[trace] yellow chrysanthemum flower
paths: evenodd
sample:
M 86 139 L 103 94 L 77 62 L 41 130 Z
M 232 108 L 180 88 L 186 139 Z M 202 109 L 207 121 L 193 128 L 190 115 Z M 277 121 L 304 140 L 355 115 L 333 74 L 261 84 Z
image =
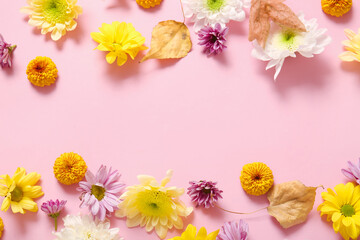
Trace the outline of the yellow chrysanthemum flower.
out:
M 111 64 L 117 59 L 117 65 L 122 66 L 127 60 L 127 53 L 133 59 L 135 58 L 139 51 L 147 49 L 147 47 L 143 45 L 145 43 L 145 39 L 140 33 L 136 31 L 132 24 L 123 22 L 121 23 L 116 21 L 111 24 L 102 23 L 102 27 L 99 28 L 100 32 L 92 32 L 91 35 L 94 41 L 98 42 L 99 44 L 96 49 L 103 51 L 110 51 L 106 56 L 107 63 Z
M 33 85 L 41 87 L 48 86 L 52 85 L 56 80 L 58 76 L 58 71 L 54 62 L 48 57 L 45 57 L 39 56 L 34 59 L 30 61 L 27 67 L 26 73 L 28 79 Z
M 272 187 L 273 183 L 273 175 L 271 169 L 265 164 L 260 162 L 257 162 L 253 163 L 247 164 L 243 167 L 240 178 L 241 184 L 243 188 L 248 194 L 257 196 L 265 194 Z
M 37 204 L 32 200 L 44 195 L 41 186 L 34 185 L 40 180 L 40 174 L 33 172 L 26 174 L 25 168 L 18 168 L 12 178 L 8 175 L 0 175 L 0 196 L 6 197 L 5 198 L 2 203 L 1 210 L 6 212 L 10 206 L 14 214 L 19 212 L 23 214 L 27 211 L 26 210 L 33 212 L 37 212 L 38 208 Z
M 351 9 L 352 5 L 352 0 L 321 0 L 321 3 L 323 11 L 328 14 L 333 16 L 340 17 L 346 13 Z
M 128 227 L 134 227 L 139 225 L 146 228 L 146 231 L 150 232 L 154 229 L 159 237 L 163 239 L 166 237 L 168 230 L 174 228 L 179 229 L 183 229 L 183 222 L 181 217 L 186 217 L 194 210 L 190 207 L 187 207 L 181 202 L 179 198 L 184 192 L 184 188 L 168 187 L 164 187 L 170 180 L 173 172 L 169 170 L 166 177 L 162 180 L 160 186 L 155 178 L 151 176 L 139 175 L 138 178 L 140 185 L 130 186 L 126 188 L 128 190 L 119 198 L 123 201 L 119 204 L 118 209 L 115 214 L 118 217 L 128 217 L 126 222 Z
M 206 230 L 204 227 L 200 228 L 199 232 L 197 234 L 197 230 L 196 227 L 190 224 L 189 224 L 184 232 L 179 236 L 169 239 L 167 240 L 216 240 L 216 238 L 219 232 L 219 230 L 217 230 L 213 232 L 208 235 Z
M 81 181 L 84 177 L 87 170 L 87 166 L 85 162 L 81 156 L 76 153 L 71 152 L 69 153 L 64 153 L 59 157 L 56 159 L 53 168 L 56 179 L 60 182 L 66 185 L 69 185 L 77 183 Z
M 3 220 L 2 220 L 0 216 L 0 237 L 1 239 L 4 228 Z
M 346 240 L 353 239 L 357 239 L 360 234 L 360 186 L 358 185 L 354 187 L 353 183 L 347 183 L 346 185 L 342 184 L 338 184 L 335 188 L 335 193 L 332 189 L 328 189 L 328 192 L 322 192 L 322 197 L 325 201 L 318 206 L 318 211 L 321 211 L 321 216 L 327 215 L 327 221 L 333 221 L 333 228 L 336 233 L 340 233 L 342 237 Z
M 350 29 L 345 29 L 345 35 L 349 39 L 342 42 L 345 47 L 345 48 L 347 51 L 339 55 L 339 58 L 343 61 L 356 61 L 360 62 L 360 29 L 359 29 L 357 34 L 353 31 Z
M 136 0 L 137 4 L 143 7 L 143 8 L 147 8 L 154 7 L 158 5 L 163 1 L 161 0 Z
M 82 13 L 82 8 L 77 5 L 77 0 L 27 0 L 28 6 L 21 8 L 21 11 L 24 13 L 29 14 L 29 19 L 28 23 L 31 25 L 41 29 L 41 33 L 44 34 L 51 32 L 51 38 L 56 41 L 66 34 L 66 31 L 72 31 L 77 27 L 77 23 L 74 19 L 78 19 L 78 15 Z

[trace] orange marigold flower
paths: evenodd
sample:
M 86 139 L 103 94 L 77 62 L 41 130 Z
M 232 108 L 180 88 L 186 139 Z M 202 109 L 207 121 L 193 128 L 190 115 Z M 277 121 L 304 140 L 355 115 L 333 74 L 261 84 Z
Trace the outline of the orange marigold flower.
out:
M 351 9 L 352 5 L 352 0 L 321 0 L 321 3 L 323 11 L 328 14 L 333 16 L 340 17 Z
M 265 164 L 260 162 L 257 162 L 253 163 L 247 164 L 243 167 L 240 178 L 241 184 L 243 188 L 248 194 L 257 196 L 262 195 L 269 191 L 273 184 L 273 175 L 271 169 Z
M 58 76 L 58 71 L 55 64 L 54 63 L 49 57 L 45 57 L 39 56 L 32 60 L 31 60 L 27 67 L 26 73 L 28 79 L 33 85 L 41 87 L 48 86 L 52 85 L 56 80 Z
M 85 174 L 87 170 L 87 166 L 85 162 L 81 156 L 75 153 L 71 152 L 69 153 L 64 153 L 59 157 L 56 160 L 53 168 L 56 179 L 60 182 L 66 185 L 69 185 L 77 183 L 81 181 L 85 175 Z
M 161 0 L 136 0 L 137 4 L 143 7 L 143 8 L 147 8 L 154 7 L 158 5 L 163 1 Z

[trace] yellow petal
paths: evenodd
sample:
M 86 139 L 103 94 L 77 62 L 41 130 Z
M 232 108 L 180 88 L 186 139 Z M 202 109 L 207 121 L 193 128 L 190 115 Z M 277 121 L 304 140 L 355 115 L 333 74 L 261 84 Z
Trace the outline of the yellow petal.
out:
M 111 64 L 115 61 L 117 56 L 116 53 L 112 52 L 109 52 L 106 56 L 106 61 L 110 64 Z
M 105 36 L 101 33 L 97 32 L 92 32 L 91 35 L 92 39 L 97 42 L 99 43 L 106 42 L 107 40 Z
M 25 177 L 26 172 L 24 168 L 17 168 L 17 169 L 13 177 L 12 178 L 13 181 L 18 182 L 24 175 Z
M 40 180 L 41 176 L 41 175 L 35 172 L 32 172 L 23 177 L 17 182 L 17 186 L 22 187 L 28 186 L 32 186 L 34 185 Z
M 127 55 L 125 53 L 121 53 L 116 57 L 118 57 L 117 60 L 117 65 L 120 66 L 121 66 L 126 63 L 127 59 Z
M 207 236 L 207 232 L 205 228 L 204 227 L 200 228 L 200 229 L 196 237 L 196 240 L 205 240 Z
M 19 204 L 21 207 L 22 208 L 28 210 L 32 212 L 36 212 L 38 211 L 38 207 L 36 203 L 31 199 L 26 197 L 22 197 L 24 198 L 19 202 Z
M 6 212 L 10 206 L 10 197 L 7 197 L 3 200 L 1 208 L 1 211 L 5 211 Z
M 206 240 L 216 240 L 218 234 L 220 230 L 219 228 L 218 230 L 217 230 L 213 232 L 208 235 Z
M 42 187 L 40 186 L 26 186 L 22 188 L 24 196 L 24 197 L 33 198 L 31 199 L 40 197 L 44 195 L 44 192 L 42 192 Z
M 11 205 L 11 209 L 13 213 L 19 213 L 24 214 L 25 212 L 18 202 L 13 202 L 12 200 Z
M 344 31 L 347 38 L 351 39 L 357 34 L 355 32 L 350 29 L 345 29 Z

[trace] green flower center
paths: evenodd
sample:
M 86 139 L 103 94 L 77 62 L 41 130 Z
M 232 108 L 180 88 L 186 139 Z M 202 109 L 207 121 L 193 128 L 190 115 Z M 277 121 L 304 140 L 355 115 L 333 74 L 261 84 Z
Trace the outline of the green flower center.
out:
M 15 187 L 13 191 L 11 193 L 11 201 L 18 202 L 20 202 L 22 200 L 23 196 L 23 192 L 21 188 L 17 187 Z
M 225 0 L 206 0 L 207 2 L 207 6 L 209 10 L 214 11 L 218 11 L 224 4 Z
M 350 217 L 354 215 L 355 214 L 355 210 L 353 206 L 348 204 L 346 204 L 341 207 L 341 211 L 342 215 L 344 215 L 346 217 Z
M 106 192 L 105 188 L 102 187 L 97 185 L 92 185 L 91 190 L 91 194 L 94 195 L 100 202 L 105 196 L 105 190 Z
M 278 46 L 282 49 L 286 49 L 290 51 L 291 52 L 296 52 L 299 47 L 301 43 L 302 36 L 296 32 L 289 30 L 284 30 L 277 34 L 276 34 L 275 38 L 275 42 L 277 46 Z
M 56 23 L 64 23 L 66 22 L 67 14 L 67 2 L 63 0 L 49 0 L 44 3 L 44 5 L 43 10 L 45 19 L 47 22 L 55 24 Z

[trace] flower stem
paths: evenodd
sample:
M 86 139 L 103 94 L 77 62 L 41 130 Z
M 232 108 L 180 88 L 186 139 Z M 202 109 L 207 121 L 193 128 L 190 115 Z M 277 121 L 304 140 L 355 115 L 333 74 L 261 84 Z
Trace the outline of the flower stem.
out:
M 185 16 L 183 7 L 182 0 L 180 0 L 180 3 L 183 17 L 183 23 L 185 23 Z
M 54 220 L 55 218 L 55 231 L 57 231 L 57 227 L 58 223 L 57 219 L 59 218 L 55 217 Z
M 267 209 L 267 207 L 262 208 L 255 211 L 245 213 L 243 212 L 239 212 L 227 210 L 217 205 L 215 205 L 216 207 L 226 212 L 236 214 L 242 214 L 240 215 L 245 214 L 252 214 L 258 212 L 262 210 Z

